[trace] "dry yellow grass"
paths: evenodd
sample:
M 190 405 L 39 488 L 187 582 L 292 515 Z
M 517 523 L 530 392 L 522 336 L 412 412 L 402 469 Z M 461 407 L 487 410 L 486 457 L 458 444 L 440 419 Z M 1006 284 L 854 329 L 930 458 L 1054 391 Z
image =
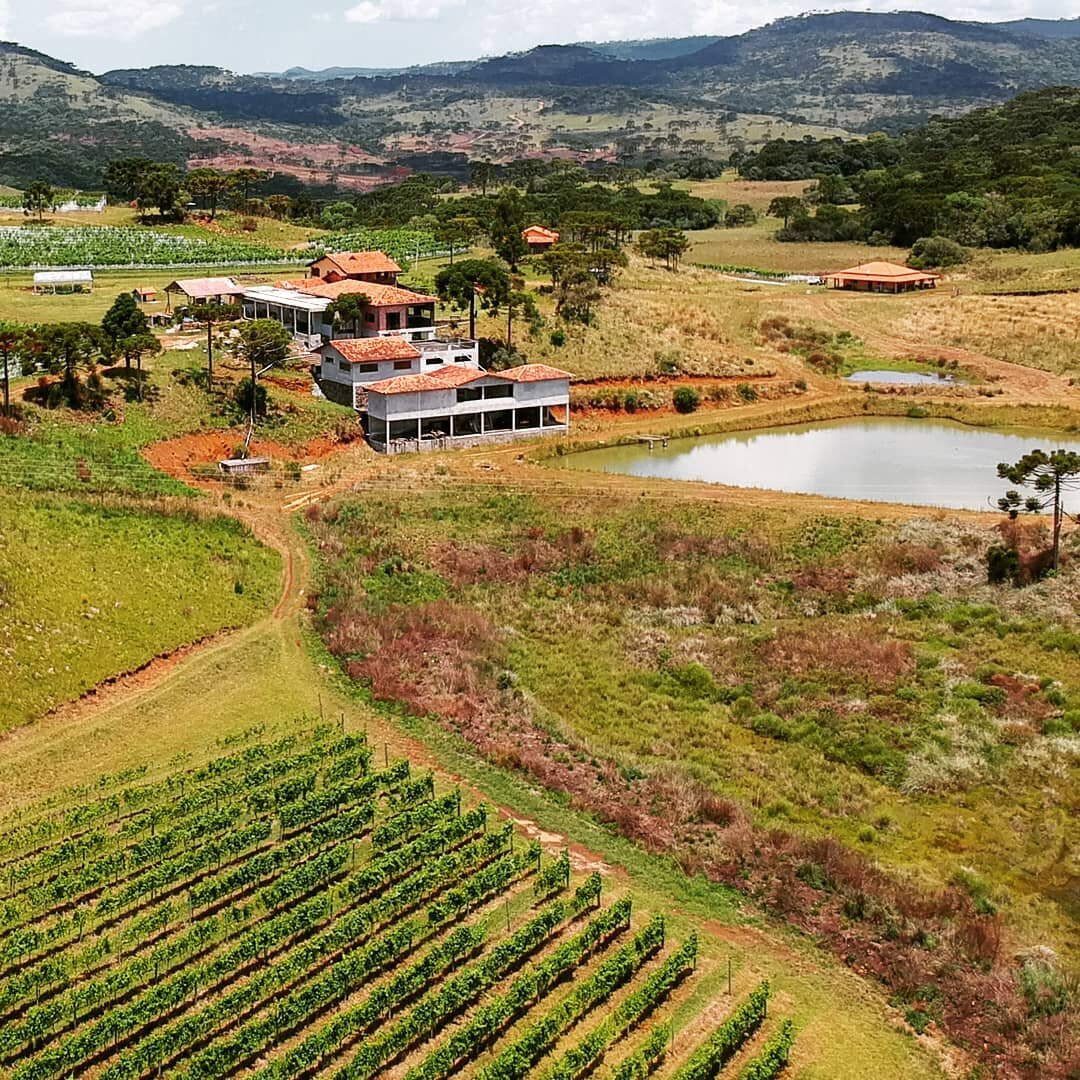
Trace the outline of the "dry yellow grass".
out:
M 949 346 L 967 349 L 1018 365 L 1033 367 L 1063 375 L 1080 375 L 1080 355 L 1076 346 L 1080 337 L 1080 293 L 1065 293 L 1036 296 L 969 294 L 954 295 L 944 290 L 933 295 L 902 298 L 900 303 L 860 307 L 860 316 L 882 332 L 902 338 L 925 341 L 928 348 Z
M 905 262 L 908 254 L 905 249 L 847 242 L 789 243 L 777 241 L 774 236 L 781 223 L 774 219 L 764 219 L 756 225 L 742 228 L 721 228 L 696 231 L 689 234 L 692 244 L 686 258 L 694 262 L 751 267 L 766 270 L 800 273 L 822 273 L 877 259 Z
M 536 338 L 528 338 L 522 325 L 515 332 L 515 344 L 534 362 L 545 362 L 570 371 L 579 378 L 638 377 L 657 373 L 661 357 L 674 362 L 682 373 L 724 376 L 769 374 L 784 364 L 782 356 L 760 344 L 757 326 L 770 307 L 778 288 L 737 282 L 713 272 L 685 266 L 677 273 L 670 273 L 635 258 L 614 288 L 607 290 L 596 308 L 593 326 L 555 322 L 550 297 L 541 297 L 547 325 Z M 505 319 L 478 319 L 478 334 L 500 338 L 505 337 Z M 567 341 L 561 348 L 550 344 L 550 331 L 557 326 L 565 331 Z
M 750 181 L 742 179 L 733 171 L 713 180 L 678 182 L 674 186 L 688 191 L 703 199 L 724 199 L 730 204 L 745 203 L 763 213 L 773 198 L 784 196 L 801 196 L 811 182 L 806 180 L 782 181 Z

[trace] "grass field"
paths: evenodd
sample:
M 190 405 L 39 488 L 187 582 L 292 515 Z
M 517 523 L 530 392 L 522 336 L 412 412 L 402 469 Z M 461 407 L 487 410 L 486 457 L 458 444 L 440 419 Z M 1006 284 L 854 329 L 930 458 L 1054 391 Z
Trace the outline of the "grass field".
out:
M 38 490 L 140 494 L 190 494 L 190 488 L 152 467 L 141 453 L 154 443 L 184 435 L 233 432 L 237 443 L 243 439 L 245 417 L 232 400 L 232 391 L 246 372 L 244 365 L 219 349 L 215 362 L 216 380 L 214 394 L 207 393 L 200 380 L 207 361 L 204 346 L 167 352 L 145 363 L 144 401 L 136 401 L 132 374 L 120 367 L 105 371 L 111 405 L 101 414 L 79 414 L 63 408 L 53 411 L 22 404 L 23 421 L 17 434 L 0 434 L 0 485 Z M 258 437 L 275 442 L 279 452 L 299 454 L 301 447 L 315 439 L 334 435 L 344 425 L 355 428 L 355 414 L 349 409 L 267 382 L 269 411 L 259 424 Z M 310 378 L 302 361 L 275 373 L 274 377 L 295 380 Z M 17 402 L 34 381 L 26 378 L 17 382 L 12 395 Z
M 642 498 L 471 497 L 457 491 L 452 498 L 344 502 L 312 527 L 328 563 L 320 603 L 322 634 L 353 676 L 418 714 L 433 713 L 495 763 L 525 771 L 654 850 L 678 850 L 683 866 L 738 881 L 767 905 L 829 940 L 834 913 L 849 927 L 836 946 L 886 979 L 916 1026 L 934 1018 L 961 1039 L 993 1038 L 985 1012 L 973 1017 L 954 995 L 983 995 L 982 965 L 996 970 L 1017 1046 L 1038 1039 L 1039 1006 L 1024 996 L 1024 970 L 1010 959 L 1018 949 L 1049 944 L 1075 962 L 1067 794 L 1077 781 L 1076 730 L 1080 723 L 1075 570 L 1033 594 L 984 586 L 986 532 L 939 518 L 899 527 L 853 515 L 834 517 L 653 504 Z M 938 899 L 914 902 L 911 881 L 930 885 Z M 958 937 L 954 922 L 966 908 L 974 922 Z M 875 881 L 870 859 L 898 874 Z M 1027 1054 L 996 1042 L 995 1055 Z M 774 829 L 806 840 L 779 841 Z
M 25 271 L 0 273 L 0 319 L 31 323 L 74 321 L 99 322 L 120 292 L 130 292 L 135 286 L 148 286 L 157 289 L 158 299 L 142 307 L 147 314 L 166 311 L 165 285 L 177 279 L 211 276 L 231 276 L 241 282 L 263 281 L 304 275 L 303 264 L 299 259 L 295 267 L 279 266 L 263 269 L 248 267 L 216 267 L 205 269 L 197 267 L 141 270 L 117 270 L 103 269 L 94 271 L 94 288 L 92 293 L 59 294 L 34 294 L 32 290 L 33 272 Z
M 137 667 L 158 654 L 227 627 L 245 624 L 267 608 L 277 589 L 280 564 L 276 554 L 260 546 L 233 519 L 197 516 L 181 507 L 162 509 L 8 493 L 0 503 L 0 678 L 5 689 L 0 702 L 0 729 L 20 724 L 93 687 L 103 679 Z
M 686 876 L 672 860 L 652 856 L 512 775 L 477 761 L 459 739 L 369 703 L 367 696 L 333 674 L 337 664 L 313 641 L 306 650 L 290 613 L 282 620 L 264 620 L 191 657 L 163 681 L 103 699 L 95 708 L 91 731 L 74 709 L 4 745 L 9 768 L 0 779 L 0 807 L 9 813 L 3 836 L 20 840 L 19 828 L 41 816 L 29 803 L 47 794 L 55 812 L 164 780 L 170 773 L 309 729 L 321 712 L 334 717 L 334 731 L 367 735 L 378 769 L 404 755 L 413 758 L 415 777 L 433 756 L 466 786 L 465 807 L 485 796 L 511 808 L 529 835 L 542 837 L 548 867 L 571 840 L 574 890 L 597 868 L 603 877 L 603 908 L 622 896 L 633 897 L 633 934 L 657 912 L 666 915 L 668 948 L 642 970 L 633 986 L 637 989 L 693 930 L 699 935 L 699 966 L 660 1007 L 652 1021 L 675 1020 L 674 1048 L 659 1075 L 670 1075 L 763 977 L 771 980 L 770 1021 L 723 1075 L 729 1077 L 758 1050 L 783 1016 L 795 1019 L 798 1033 L 792 1060 L 800 1076 L 856 1079 L 870 1075 L 937 1078 L 941 1072 L 924 1046 L 898 1028 L 893 1013 L 852 974 L 817 957 L 808 942 L 794 935 L 780 939 L 738 914 L 731 891 Z M 225 995 L 251 985 L 258 995 L 270 994 L 289 972 L 285 954 L 274 948 L 252 982 L 201 984 L 197 997 L 188 997 L 166 1030 L 192 1032 L 218 1014 L 228 1019 L 215 1045 L 224 1054 L 237 1052 L 228 1034 L 241 1030 L 252 1041 L 275 1069 L 300 1040 L 276 1033 L 299 999 L 297 982 L 286 991 L 289 1012 L 260 1005 L 242 1021 Z M 489 948 L 506 939 L 508 915 L 511 933 L 537 912 L 531 876 L 511 891 L 508 908 L 497 891 L 469 919 L 487 924 Z M 197 908 L 194 927 L 211 932 L 211 960 L 225 952 L 212 935 L 241 934 L 252 920 L 264 919 L 265 895 L 230 896 L 234 921 Z M 354 863 L 325 885 L 309 878 L 313 904 L 336 895 L 333 925 L 342 926 L 349 912 L 349 882 L 369 867 L 373 846 L 361 838 Z M 138 913 L 128 908 L 109 935 L 112 957 L 107 971 L 115 980 L 131 977 L 154 950 L 124 945 L 124 927 L 135 927 Z M 513 1033 L 518 1035 L 553 1004 L 563 1004 L 630 935 L 624 932 L 611 948 L 528 1012 Z M 555 1043 L 555 1054 L 540 1062 L 544 1071 L 624 1004 L 628 995 L 620 989 L 606 1011 L 594 1010 Z M 116 1019 L 144 1023 L 177 972 L 162 971 L 133 1014 L 115 1010 Z M 608 1068 L 642 1046 L 646 1025 L 613 1046 L 604 1063 Z M 506 1036 L 455 1075 L 480 1075 L 512 1041 Z M 53 1047 L 73 1044 L 70 1025 L 61 1020 L 56 1035 L 27 1060 L 49 1059 Z M 109 1007 L 79 1005 L 79 1034 L 86 1035 Z M 334 982 L 343 991 L 366 942 L 358 939 Z M 416 1066 L 442 1037 L 422 1042 L 389 1076 Z M 333 1005 L 308 1021 L 306 1036 L 346 1015 Z M 70 996 L 45 987 L 37 1018 L 47 1018 L 49 1002 L 70 1005 Z M 425 904 L 411 920 L 403 913 L 379 938 L 427 919 Z M 106 1064 L 133 1057 L 126 1040 L 107 1052 Z M 363 1044 L 329 1060 L 320 1075 L 331 1075 Z M 482 999 L 491 1006 L 509 986 L 506 978 Z M 350 1016 L 368 999 L 366 990 L 348 999 Z M 88 932 L 79 955 L 89 957 L 98 937 Z M 563 934 L 536 956 L 543 961 L 569 934 Z M 442 796 L 452 786 L 439 771 L 435 794 Z M 293 537 L 287 542 L 301 566 L 305 555 Z M 172 836 L 183 832 L 184 822 L 170 814 Z M 190 964 L 178 947 L 168 965 Z M 378 993 L 388 976 L 376 976 L 367 986 Z M 733 998 L 727 995 L 727 962 L 733 969 Z M 519 834 L 513 853 L 523 855 L 527 839 Z M 313 955 L 297 942 L 288 956 Z M 473 1004 L 464 1011 L 465 1024 L 478 1018 Z M 11 978 L 3 991 L 12 994 L 23 984 Z M 154 973 L 144 965 L 135 977 L 146 980 Z M 168 941 L 184 937 L 177 926 Z M 387 890 L 375 898 L 388 904 Z
M 874 260 L 883 260 L 904 263 L 909 255 L 905 249 L 844 242 L 787 243 L 775 240 L 774 234 L 782 222 L 765 218 L 753 226 L 699 230 L 689 233 L 691 246 L 685 258 L 689 262 L 720 265 L 728 265 L 794 273 L 820 274 Z

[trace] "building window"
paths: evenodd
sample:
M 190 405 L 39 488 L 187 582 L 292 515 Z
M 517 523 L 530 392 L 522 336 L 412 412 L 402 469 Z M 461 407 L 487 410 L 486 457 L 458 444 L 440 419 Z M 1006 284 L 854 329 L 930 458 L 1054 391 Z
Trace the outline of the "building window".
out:
M 440 365 L 442 361 L 440 357 L 436 355 L 437 356 L 432 356 L 426 357 L 424 361 L 427 366 L 433 366 Z
M 417 419 L 410 419 L 408 420 L 402 420 L 390 421 L 389 426 L 389 438 L 392 440 L 403 439 L 417 439 L 419 432 L 419 425 Z
M 445 437 L 450 435 L 450 426 L 451 422 L 449 416 L 425 418 L 421 420 L 421 438 L 427 439 L 440 438 Z
M 470 363 L 472 359 L 471 355 L 467 354 L 459 354 L 454 357 L 456 363 Z
M 355 366 L 354 370 L 360 373 L 374 373 L 378 371 L 379 367 L 378 363 L 371 362 L 369 363 L 362 363 Z
M 487 432 L 498 431 L 508 431 L 513 429 L 514 411 L 510 409 L 484 413 L 484 429 Z
M 464 414 L 456 414 L 453 418 L 453 436 L 458 437 L 465 437 L 481 434 L 481 413 L 466 413 Z
M 516 411 L 516 417 L 515 426 L 518 430 L 527 429 L 538 429 L 541 425 L 541 410 L 539 406 L 532 407 L 520 408 Z
M 401 329 L 401 312 L 388 312 L 386 318 L 386 329 L 391 330 Z
M 484 388 L 484 398 L 487 399 L 512 398 L 514 389 L 512 385 L 500 384 L 501 385 L 488 386 Z
M 471 388 L 457 388 L 456 395 L 456 399 L 458 403 L 480 400 L 483 393 L 482 388 L 477 387 Z
M 349 371 L 351 368 L 350 362 L 342 358 L 339 361 L 339 366 L 342 371 Z
M 394 370 L 402 371 L 411 369 L 412 363 L 410 360 L 400 360 L 393 363 Z
M 365 311 L 364 318 L 365 322 L 371 323 L 375 323 L 375 313 L 372 311 Z

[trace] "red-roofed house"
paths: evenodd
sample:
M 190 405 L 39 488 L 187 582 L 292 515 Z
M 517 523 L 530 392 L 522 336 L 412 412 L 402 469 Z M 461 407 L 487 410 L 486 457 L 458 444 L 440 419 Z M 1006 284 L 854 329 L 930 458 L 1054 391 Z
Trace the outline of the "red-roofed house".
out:
M 530 254 L 542 254 L 559 241 L 560 234 L 556 231 L 552 230 L 540 225 L 532 225 L 523 230 L 522 235 L 528 246 Z
M 874 261 L 825 275 L 824 280 L 828 287 L 854 290 L 897 293 L 915 289 L 934 288 L 941 276 L 935 273 L 917 270 L 904 265 L 883 261 Z
M 367 404 L 366 431 L 371 444 L 377 451 L 393 453 L 405 451 L 449 448 L 568 432 L 569 412 L 569 373 L 543 364 L 531 364 L 496 373 L 474 368 L 444 366 L 431 372 L 411 373 L 374 382 L 366 386 Z
M 364 251 L 362 252 L 343 252 L 326 254 L 308 264 L 311 277 L 334 283 L 345 279 L 395 285 L 402 271 L 400 266 L 386 254 L 380 251 Z
M 452 342 L 431 341 L 411 342 L 399 335 L 367 338 L 335 339 L 322 345 L 318 350 L 322 359 L 319 383 L 324 396 L 333 401 L 364 411 L 368 406 L 367 392 L 371 384 L 396 377 L 422 376 L 424 372 L 466 370 L 474 375 L 479 369 L 475 344 L 467 341 L 458 347 Z

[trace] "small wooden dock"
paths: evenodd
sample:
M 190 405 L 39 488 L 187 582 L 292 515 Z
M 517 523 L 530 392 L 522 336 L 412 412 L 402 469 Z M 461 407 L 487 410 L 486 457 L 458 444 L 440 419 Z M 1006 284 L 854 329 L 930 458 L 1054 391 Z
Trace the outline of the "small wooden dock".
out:
M 662 447 L 666 449 L 669 443 L 669 437 L 665 435 L 638 434 L 636 438 L 638 443 L 647 443 L 650 451 L 654 449 L 655 444 L 660 443 Z

